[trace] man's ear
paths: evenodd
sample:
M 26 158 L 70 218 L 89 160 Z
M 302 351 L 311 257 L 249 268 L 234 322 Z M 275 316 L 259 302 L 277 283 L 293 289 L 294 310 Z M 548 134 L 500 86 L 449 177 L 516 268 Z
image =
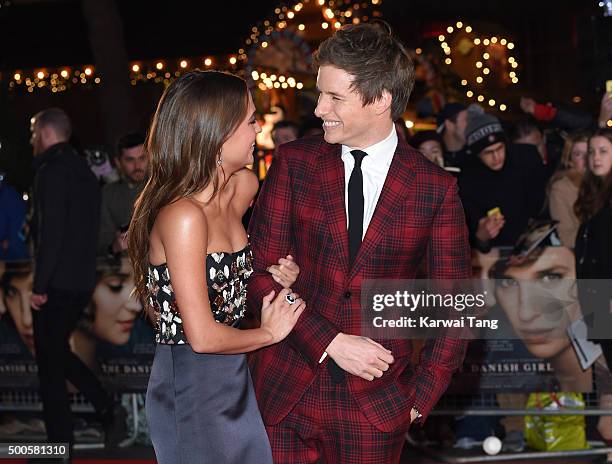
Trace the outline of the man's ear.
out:
M 388 90 L 384 89 L 381 96 L 373 103 L 375 107 L 376 114 L 380 115 L 390 109 L 392 102 L 392 96 Z

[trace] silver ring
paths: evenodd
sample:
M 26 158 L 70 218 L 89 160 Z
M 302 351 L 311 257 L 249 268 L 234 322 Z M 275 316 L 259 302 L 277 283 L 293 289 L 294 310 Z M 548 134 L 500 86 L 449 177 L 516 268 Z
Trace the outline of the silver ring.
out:
M 287 294 L 285 298 L 288 304 L 292 305 L 295 304 L 296 301 L 293 295 L 291 294 Z

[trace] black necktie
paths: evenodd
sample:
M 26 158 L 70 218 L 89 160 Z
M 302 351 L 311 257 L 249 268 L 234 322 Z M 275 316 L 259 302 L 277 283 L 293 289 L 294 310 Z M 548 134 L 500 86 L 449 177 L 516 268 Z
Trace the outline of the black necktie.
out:
M 363 176 L 361 166 L 363 159 L 368 154 L 359 150 L 353 150 L 351 153 L 355 160 L 355 165 L 350 177 L 348 185 L 348 213 L 349 225 L 348 229 L 349 243 L 349 265 L 352 266 L 356 257 L 362 242 L 363 230 L 364 204 L 363 185 Z
M 350 177 L 348 185 L 348 215 L 349 225 L 348 229 L 349 243 L 349 266 L 353 266 L 352 265 L 362 242 L 363 228 L 364 205 L 363 184 L 363 177 L 361 167 L 362 162 L 367 153 L 359 150 L 353 150 L 351 153 L 355 160 L 355 165 Z M 340 383 L 345 381 L 345 374 L 344 370 L 340 368 L 334 360 L 329 358 L 327 365 L 330 376 L 334 383 Z

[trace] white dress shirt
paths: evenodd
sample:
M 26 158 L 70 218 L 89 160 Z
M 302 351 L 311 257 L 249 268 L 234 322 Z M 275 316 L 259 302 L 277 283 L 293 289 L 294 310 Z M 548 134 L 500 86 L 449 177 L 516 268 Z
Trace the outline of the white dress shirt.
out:
M 362 239 L 365 235 L 372 218 L 392 161 L 398 142 L 398 136 L 394 125 L 392 125 L 391 131 L 385 139 L 375 144 L 360 150 L 368 154 L 363 159 L 362 163 L 364 203 L 363 232 Z M 348 185 L 352 171 L 355 165 L 355 160 L 351 152 L 354 148 L 342 145 L 342 160 L 344 164 L 345 174 L 345 207 L 347 222 L 347 227 L 349 226 L 348 207 Z

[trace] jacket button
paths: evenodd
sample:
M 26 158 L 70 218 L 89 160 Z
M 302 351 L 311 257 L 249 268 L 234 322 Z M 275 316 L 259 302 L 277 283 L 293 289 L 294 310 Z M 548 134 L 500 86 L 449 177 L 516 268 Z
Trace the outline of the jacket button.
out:
M 351 297 L 352 293 L 350 291 L 346 291 L 344 294 L 344 297 L 345 299 L 349 299 Z

